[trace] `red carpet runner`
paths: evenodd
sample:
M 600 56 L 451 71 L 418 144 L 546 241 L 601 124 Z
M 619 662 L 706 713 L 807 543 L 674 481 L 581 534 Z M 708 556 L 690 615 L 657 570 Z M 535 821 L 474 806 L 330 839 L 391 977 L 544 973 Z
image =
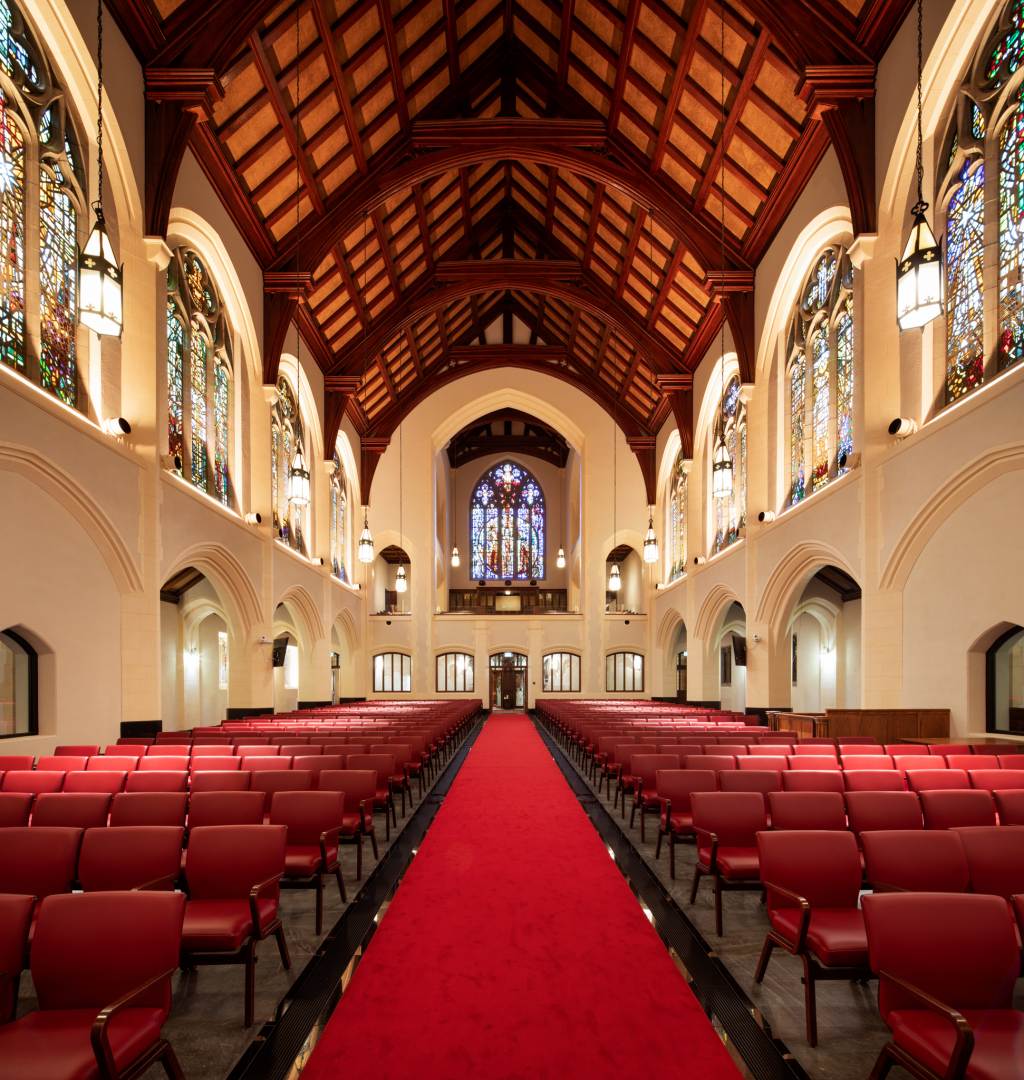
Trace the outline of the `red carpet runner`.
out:
M 437 1078 L 648 1077 L 736 1078 L 738 1072 L 529 720 L 523 715 L 491 716 L 471 750 L 338 1007 L 302 1073 L 303 1080 L 397 1077 Z

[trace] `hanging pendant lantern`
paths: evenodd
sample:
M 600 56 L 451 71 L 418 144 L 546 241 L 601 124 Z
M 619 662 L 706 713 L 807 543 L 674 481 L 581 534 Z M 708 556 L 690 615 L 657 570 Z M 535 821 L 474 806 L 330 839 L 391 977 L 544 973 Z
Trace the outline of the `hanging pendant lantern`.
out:
M 566 556 L 563 548 L 559 547 L 556 558 L 556 568 L 561 570 L 565 568 L 566 564 Z
M 643 543 L 643 561 L 648 564 L 652 564 L 657 562 L 659 558 L 659 549 L 656 535 L 653 524 L 653 514 L 649 515 L 649 525 Z
M 620 589 L 622 584 L 620 570 L 618 563 L 613 563 L 610 568 L 607 586 L 609 592 L 617 593 Z
M 95 221 L 84 248 L 78 254 L 79 321 L 100 336 L 121 336 L 123 323 L 123 293 L 122 288 L 123 266 L 119 264 L 106 226 L 102 204 L 104 179 L 103 148 L 103 13 L 102 0 L 97 2 L 97 200 L 93 205 Z
M 358 543 L 358 558 L 361 564 L 369 564 L 373 562 L 374 556 L 374 542 L 368 524 L 368 517 L 366 508 L 364 508 L 364 525 Z
M 712 462 L 712 494 L 715 499 L 725 499 L 731 497 L 733 486 L 733 462 L 725 442 L 720 439 L 716 441 Z
M 306 467 L 301 445 L 297 447 L 290 466 L 288 481 L 288 502 L 301 510 L 310 503 L 310 474 Z
M 406 593 L 408 585 L 406 573 L 404 565 L 399 565 L 396 575 L 395 584 L 395 589 L 397 593 Z
M 457 545 L 454 545 L 451 552 L 450 562 L 451 568 L 458 568 L 461 563 L 460 553 Z
M 897 265 L 897 318 L 901 330 L 920 328 L 942 314 L 944 308 L 942 259 L 941 248 L 925 216 L 929 205 L 923 198 L 922 74 L 923 58 L 922 0 L 917 0 L 917 124 L 916 159 L 917 200 L 911 211 L 912 219 L 910 233 L 902 256 Z

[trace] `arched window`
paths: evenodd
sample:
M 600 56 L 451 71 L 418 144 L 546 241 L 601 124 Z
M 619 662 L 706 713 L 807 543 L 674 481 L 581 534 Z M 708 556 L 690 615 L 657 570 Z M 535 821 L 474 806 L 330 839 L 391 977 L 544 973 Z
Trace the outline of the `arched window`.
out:
M 180 461 L 179 473 L 189 478 L 197 488 L 214 496 L 226 506 L 233 505 L 230 474 L 232 374 L 231 334 L 219 295 L 202 260 L 193 250 L 177 249 L 168 267 L 166 320 L 168 399 L 168 451 Z
M 644 692 L 644 656 L 638 653 L 628 652 L 615 652 L 606 656 L 606 692 Z
M 747 439 L 746 406 L 742 399 L 740 379 L 734 374 L 727 384 L 715 416 L 711 441 L 708 451 L 708 462 L 712 460 L 715 447 L 721 443 L 725 445 L 732 464 L 732 479 L 731 494 L 725 498 L 712 498 L 713 508 L 712 518 L 714 530 L 712 552 L 717 553 L 737 540 L 746 523 Z
M 687 463 L 680 452 L 677 456 L 670 476 L 667 503 L 668 514 L 667 533 L 669 564 L 669 581 L 675 580 L 685 572 L 687 555 Z
M 543 492 L 539 484 L 529 471 L 514 462 L 506 461 L 491 468 L 480 480 L 474 489 L 470 509 L 471 565 L 473 579 L 539 579 L 544 577 L 545 545 L 545 512 Z
M 940 193 L 946 216 L 946 292 L 945 399 L 950 403 L 982 384 L 990 376 L 1024 358 L 1024 194 L 1024 71 L 1024 0 L 1009 0 L 974 59 L 969 75 L 960 89 L 946 137 Z M 999 216 L 989 227 L 998 237 L 998 259 L 985 259 L 986 207 Z
M 436 691 L 440 693 L 469 692 L 474 691 L 474 658 L 472 654 L 457 652 L 447 652 L 436 656 Z
M 330 483 L 330 546 L 333 575 L 346 582 L 345 546 L 347 541 L 346 526 L 347 500 L 347 480 L 338 454 L 336 450 L 333 459 L 334 470 Z
M 793 505 L 846 471 L 846 460 L 853 448 L 853 354 L 854 332 L 852 288 L 854 271 L 846 254 L 840 247 L 829 247 L 820 255 L 806 283 L 794 313 L 789 336 L 787 379 L 789 427 L 789 505 Z
M 65 97 L 18 9 L 6 0 L 0 0 L 0 257 L 0 359 L 73 407 L 83 407 L 78 365 L 77 262 L 79 221 L 86 204 L 83 166 Z M 38 280 L 38 290 L 26 284 Z
M 281 541 L 303 553 L 307 554 L 306 539 L 308 525 L 309 505 L 300 508 L 289 502 L 289 470 L 298 445 L 302 445 L 305 458 L 309 460 L 304 429 L 293 389 L 287 379 L 282 374 L 277 383 L 277 399 L 272 409 L 271 428 L 271 472 L 273 523 L 275 534 Z

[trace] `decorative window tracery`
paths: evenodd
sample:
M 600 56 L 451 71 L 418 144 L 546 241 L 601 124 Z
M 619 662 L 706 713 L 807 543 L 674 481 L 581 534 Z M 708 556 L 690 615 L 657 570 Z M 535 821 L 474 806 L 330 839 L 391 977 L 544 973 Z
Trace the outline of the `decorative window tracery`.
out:
M 680 451 L 676 458 L 669 481 L 668 504 L 668 521 L 669 581 L 674 581 L 685 573 L 687 557 L 687 463 Z
M 337 450 L 333 458 L 334 471 L 330 483 L 330 546 L 332 562 L 332 573 L 342 581 L 347 581 L 346 570 L 346 521 L 348 494 L 346 477 Z
M 78 366 L 78 333 L 77 261 L 79 223 L 86 204 L 86 185 L 66 97 L 19 9 L 7 0 L 0 0 L 0 360 L 34 381 L 70 407 L 85 408 Z M 38 291 L 27 287 L 27 282 L 39 281 Z
M 846 471 L 846 462 L 853 449 L 854 362 L 853 270 L 848 257 L 841 247 L 831 246 L 818 256 L 792 317 L 788 343 L 787 391 L 788 395 L 789 505 L 794 505 Z
M 505 579 L 528 580 L 544 578 L 545 560 L 545 502 L 541 486 L 527 469 L 511 461 L 505 461 L 488 470 L 475 487 L 470 505 L 471 567 L 473 579 Z
M 201 258 L 193 250 L 176 249 L 168 267 L 166 323 L 167 353 L 168 450 L 177 460 L 176 470 L 201 490 L 216 497 L 225 506 L 233 505 L 230 465 L 233 372 L 231 334 L 220 296 Z
M 301 508 L 289 502 L 289 469 L 298 444 L 302 446 L 305 457 L 309 460 L 308 448 L 303 424 L 292 387 L 287 378 L 282 374 L 277 383 L 277 399 L 272 409 L 271 424 L 271 478 L 274 533 L 278 539 L 304 554 L 308 554 L 306 539 L 308 533 L 309 505 Z
M 712 498 L 712 518 L 713 524 L 712 553 L 717 553 L 738 540 L 746 523 L 746 496 L 748 451 L 746 406 L 742 399 L 740 379 L 734 374 L 727 384 L 717 409 L 708 454 L 708 462 L 712 460 L 714 449 L 720 442 L 725 444 L 732 466 L 732 484 L 730 496 L 723 498 Z

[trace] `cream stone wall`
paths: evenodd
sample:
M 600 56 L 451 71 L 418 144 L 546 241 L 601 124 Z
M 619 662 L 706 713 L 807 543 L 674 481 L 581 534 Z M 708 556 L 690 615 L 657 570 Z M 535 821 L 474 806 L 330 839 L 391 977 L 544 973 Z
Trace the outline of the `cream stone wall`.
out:
M 226 710 L 280 708 L 331 697 L 330 653 L 339 651 L 338 694 L 369 695 L 374 653 L 399 650 L 412 656 L 412 695 L 435 696 L 435 656 L 451 649 L 475 656 L 475 696 L 487 697 L 488 656 L 507 649 L 527 654 L 530 704 L 541 692 L 542 657 L 552 650 L 579 654 L 583 696 L 605 695 L 605 657 L 620 649 L 645 656 L 645 695 L 675 695 L 675 652 L 688 650 L 688 699 L 757 709 L 814 703 L 791 685 L 788 635 L 807 583 L 823 565 L 837 565 L 859 583 L 863 599 L 845 606 L 837 623 L 834 673 L 816 671 L 820 704 L 950 707 L 957 735 L 984 730 L 984 650 L 1007 625 L 1024 624 L 1024 366 L 1012 369 L 949 409 L 935 406 L 941 376 L 943 324 L 902 336 L 896 328 L 894 267 L 913 198 L 913 19 L 901 28 L 878 70 L 876 112 L 878 235 L 854 238 L 837 158 L 829 149 L 758 268 L 755 294 L 756 378 L 745 390 L 750 460 L 746 532 L 739 542 L 698 566 L 710 547 L 709 438 L 722 376 L 736 365 L 731 336 L 710 350 L 694 379 L 695 448 L 689 481 L 687 574 L 666 586 L 665 490 L 680 442 L 671 420 L 658 433 L 658 529 L 663 561 L 641 570 L 639 615 L 605 614 L 605 556 L 619 542 L 640 550 L 648 513 L 638 463 L 605 411 L 571 385 L 536 372 L 493 370 L 450 382 L 418 406 L 403 423 L 404 509 L 399 515 L 398 440 L 394 437 L 374 476 L 369 518 L 377 549 L 399 543 L 411 557 L 409 615 L 373 615 L 380 564 L 364 567 L 354 559 L 360 523 L 358 435 L 346 418 L 337 445 L 349 486 L 345 584 L 330 575 L 327 469 L 322 445 L 323 378 L 304 346 L 298 347 L 299 397 L 311 451 L 310 559 L 285 548 L 271 535 L 269 451 L 271 389 L 262 387 L 262 285 L 259 267 L 193 158 L 187 154 L 176 187 L 168 238 L 142 235 L 143 112 L 141 71 L 112 20 L 107 19 L 109 200 L 126 277 L 126 327 L 121 343 L 89 344 L 85 359 L 94 410 L 74 414 L 0 364 L 0 497 L 10 516 L 1 540 L 0 627 L 19 627 L 40 651 L 40 734 L 3 743 L 42 753 L 61 741 L 113 741 L 123 721 L 161 721 L 167 729 L 212 722 Z M 445 614 L 454 497 L 442 448 L 463 425 L 502 406 L 520 409 L 557 428 L 572 448 L 561 491 L 547 477 L 549 566 L 563 525 L 571 615 L 481 617 Z M 794 508 L 783 510 L 786 489 L 784 338 L 798 290 L 823 245 L 848 244 L 855 271 L 855 468 Z M 161 467 L 166 448 L 165 270 L 171 244 L 195 246 L 214 274 L 235 335 L 235 405 L 231 471 L 239 502 L 229 510 Z M 998 8 L 994 0 L 929 0 L 925 13 L 925 163 L 930 185 L 935 147 L 966 65 Z M 92 130 L 94 10 L 79 0 L 23 0 L 78 110 L 82 134 Z M 190 565 L 206 576 L 201 589 L 176 611 L 159 599 L 161 584 Z M 271 665 L 270 642 L 282 631 L 294 636 L 300 685 L 288 689 Z M 719 648 L 732 632 L 747 637 L 748 662 L 725 691 L 719 685 Z M 229 640 L 229 689 L 209 683 L 219 625 Z M 97 421 L 120 414 L 134 430 L 123 442 L 104 435 Z M 918 433 L 898 443 L 885 430 L 898 414 L 917 421 Z M 294 379 L 295 335 L 291 330 L 281 369 Z M 479 462 L 461 471 L 459 502 L 465 501 Z M 190 641 L 197 647 L 199 677 L 187 671 Z M 758 525 L 761 510 L 775 512 L 776 521 Z M 458 542 L 468 571 L 468 536 Z M 256 510 L 264 524 L 244 522 Z

